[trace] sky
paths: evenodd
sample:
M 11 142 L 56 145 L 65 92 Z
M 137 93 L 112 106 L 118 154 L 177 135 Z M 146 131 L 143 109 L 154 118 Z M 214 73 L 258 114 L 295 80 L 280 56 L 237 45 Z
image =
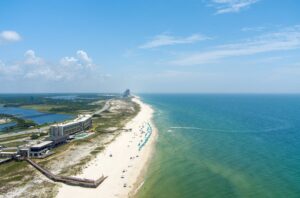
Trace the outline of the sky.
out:
M 12 93 L 111 92 L 121 92 L 127 88 L 136 93 L 300 93 L 300 4 L 298 0 L 168 0 L 125 0 L 121 1 L 87 0 L 28 0 L 24 1 L 12 0 L 0 0 L 0 93 Z

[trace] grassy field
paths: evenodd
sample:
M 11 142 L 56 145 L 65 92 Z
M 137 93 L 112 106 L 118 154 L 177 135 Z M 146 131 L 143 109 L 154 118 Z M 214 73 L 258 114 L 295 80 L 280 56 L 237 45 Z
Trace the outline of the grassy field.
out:
M 15 147 L 19 146 L 24 145 L 24 142 L 22 141 L 14 141 L 16 142 L 2 143 L 0 141 L 0 145 L 6 147 Z
M 8 137 L 0 138 L 0 145 L 1 143 L 2 142 L 11 141 L 20 139 L 24 138 L 29 137 L 32 135 L 30 134 L 22 134 L 20 135 L 10 136 Z
M 29 134 L 24 134 L 12 136 L 8 137 L 0 138 L 0 145 L 6 147 L 15 147 L 20 146 L 25 144 L 24 139 L 31 139 L 32 134 L 31 133 Z
M 5 195 L 9 192 L 15 193 L 18 189 L 23 188 L 34 181 L 34 185 L 29 186 L 26 191 L 22 192 L 20 197 L 26 197 L 30 198 L 37 197 L 50 198 L 54 197 L 57 192 L 58 187 L 57 184 L 50 182 L 44 178 L 45 179 L 36 179 L 40 176 L 35 169 L 25 161 L 10 161 L 10 162 L 0 165 L 0 196 Z M 16 189 L 16 191 L 11 191 L 12 189 Z M 37 191 L 38 188 L 41 191 Z
M 99 105 L 92 105 L 88 104 L 85 102 L 64 102 L 61 104 L 42 104 L 26 105 L 20 106 L 23 108 L 29 109 L 33 109 L 39 111 L 47 113 L 51 113 L 70 114 L 77 114 L 82 112 L 83 111 L 92 111 L 97 108 L 101 108 L 101 106 Z
M 32 109 L 43 112 L 52 112 L 50 111 L 54 108 L 64 108 L 67 106 L 63 105 L 57 105 L 41 104 L 35 104 L 33 105 L 25 105 L 21 106 L 22 108 L 31 109 Z
M 35 170 L 28 165 L 27 162 L 23 161 L 19 162 L 13 161 L 0 165 L 0 194 L 4 194 L 8 192 L 10 189 L 19 187 L 23 186 L 29 181 L 33 179 L 35 174 Z

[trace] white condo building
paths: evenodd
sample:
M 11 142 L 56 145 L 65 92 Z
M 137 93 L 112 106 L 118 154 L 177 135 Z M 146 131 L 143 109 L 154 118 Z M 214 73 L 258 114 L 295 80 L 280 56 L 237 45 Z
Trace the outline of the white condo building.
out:
M 78 118 L 77 118 L 72 121 L 54 125 L 53 124 L 50 128 L 50 137 L 52 141 L 56 144 L 66 141 L 69 136 L 75 133 L 83 131 L 91 127 L 92 125 L 92 116 L 90 115 L 79 115 Z

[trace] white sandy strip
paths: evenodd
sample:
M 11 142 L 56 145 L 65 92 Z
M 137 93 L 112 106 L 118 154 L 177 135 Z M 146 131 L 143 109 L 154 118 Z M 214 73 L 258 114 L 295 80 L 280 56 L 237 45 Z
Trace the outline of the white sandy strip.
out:
M 136 117 L 129 122 L 126 126 L 127 129 L 132 128 L 132 132 L 122 132 L 116 139 L 116 140 L 109 144 L 104 151 L 99 154 L 96 158 L 89 163 L 87 168 L 84 169 L 82 174 L 77 176 L 80 177 L 95 179 L 99 178 L 102 174 L 109 177 L 95 189 L 72 186 L 63 184 L 58 193 L 57 197 L 63 197 L 61 198 L 72 197 L 96 198 L 128 197 L 130 193 L 134 192 L 138 182 L 141 178 L 143 173 L 154 150 L 155 140 L 157 136 L 157 132 L 151 121 L 153 111 L 149 105 L 143 103 L 138 99 L 134 97 L 134 101 L 140 104 L 141 110 Z M 144 124 L 145 122 L 150 124 L 152 128 L 152 134 L 144 147 L 139 152 L 138 147 L 138 143 L 144 138 L 144 134 L 141 135 L 140 129 Z M 111 153 L 113 157 L 109 157 Z M 123 187 L 125 183 L 127 187 Z M 134 157 L 133 160 L 129 158 Z M 124 169 L 126 172 L 122 173 Z M 124 176 L 124 178 L 120 177 Z

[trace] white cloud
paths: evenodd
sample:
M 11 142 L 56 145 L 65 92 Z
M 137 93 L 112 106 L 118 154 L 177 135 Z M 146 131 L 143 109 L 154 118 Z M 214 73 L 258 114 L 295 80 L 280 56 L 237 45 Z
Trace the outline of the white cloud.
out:
M 15 64 L 10 66 L 8 66 L 3 62 L 0 59 L 0 76 L 7 76 L 18 75 L 20 72 L 21 71 L 19 65 Z
M 73 57 L 64 57 L 60 60 L 60 64 L 64 66 L 68 66 L 72 65 L 77 64 L 78 61 L 79 60 Z
M 90 58 L 87 53 L 79 49 L 76 54 L 76 58 L 72 57 L 64 57 L 57 63 L 50 63 L 42 58 L 37 56 L 34 50 L 27 50 L 24 54 L 25 58 L 21 61 L 16 61 L 12 64 L 6 64 L 0 60 L 0 76 L 4 79 L 14 79 L 12 80 L 21 79 L 33 79 L 56 81 L 66 81 L 70 80 L 92 78 L 96 76 L 101 77 L 98 71 L 94 70 L 95 65 Z
M 90 64 L 91 62 L 92 64 L 92 60 L 85 51 L 81 50 L 78 50 L 76 54 L 77 54 L 77 57 L 82 61 Z
M 95 66 L 92 60 L 93 59 L 88 56 L 87 52 L 86 52 L 82 50 L 78 50 L 76 53 L 76 57 L 67 57 L 69 56 L 64 57 L 60 60 L 60 64 L 64 66 L 69 66 L 80 67 L 93 68 Z
M 217 9 L 216 14 L 233 13 L 239 12 L 240 10 L 248 7 L 256 3 L 261 0 L 211 0 L 211 5 Z
M 3 42 L 16 42 L 21 40 L 21 37 L 17 32 L 9 30 L 4 31 L 0 32 L 0 43 Z
M 171 64 L 182 65 L 196 65 L 214 62 L 228 57 L 245 56 L 250 55 L 267 52 L 277 51 L 290 50 L 300 48 L 300 26 L 292 26 L 294 27 L 287 28 L 277 32 L 269 33 L 250 39 L 241 41 L 242 42 L 218 46 L 217 46 L 212 50 L 204 52 L 195 53 L 190 55 L 186 55 L 186 56 L 170 62 Z
M 164 46 L 174 45 L 181 44 L 189 44 L 204 40 L 210 39 L 209 37 L 199 34 L 194 34 L 190 36 L 186 37 L 175 37 L 170 35 L 164 34 L 159 34 L 161 35 L 156 35 L 153 39 L 140 46 L 139 47 L 139 48 L 144 49 L 154 48 Z
M 67 77 L 62 74 L 64 73 L 56 72 L 58 71 L 52 69 L 48 67 L 43 67 L 39 68 L 34 69 L 36 70 L 28 71 L 28 72 L 24 74 L 24 78 L 31 79 L 37 78 L 51 80 L 60 80 L 64 78 L 66 78 Z
M 25 57 L 24 64 L 29 65 L 40 65 L 44 64 L 44 60 L 41 58 L 35 55 L 35 51 L 31 50 L 27 50 L 24 55 Z

